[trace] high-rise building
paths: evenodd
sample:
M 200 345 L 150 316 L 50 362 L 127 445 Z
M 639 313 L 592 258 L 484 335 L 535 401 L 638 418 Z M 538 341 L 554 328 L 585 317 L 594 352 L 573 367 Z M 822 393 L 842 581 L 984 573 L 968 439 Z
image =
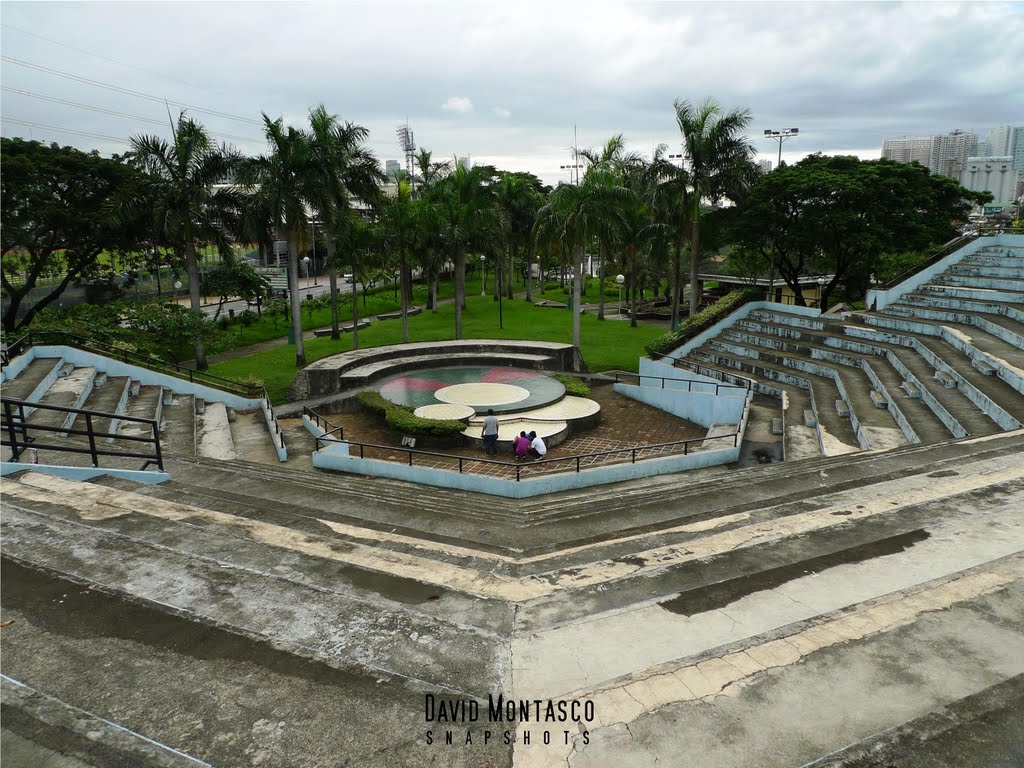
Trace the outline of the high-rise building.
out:
M 387 176 L 393 178 L 401 169 L 401 165 L 399 161 L 393 160 L 385 160 L 385 172 Z
M 980 148 L 984 145 L 987 149 L 986 156 L 1012 156 L 1015 170 L 1024 170 L 1024 127 L 1001 126 L 990 132 L 983 145 L 979 145 L 979 156 L 983 154 Z
M 468 156 L 458 156 L 457 159 L 457 164 L 461 167 L 467 170 L 471 168 L 471 158 Z
M 882 158 L 903 163 L 917 162 L 924 166 L 929 167 L 933 137 L 929 136 L 920 136 L 914 137 L 907 136 L 900 138 L 883 140 Z
M 932 173 L 958 179 L 967 162 L 968 157 L 977 156 L 977 134 L 956 130 L 949 133 L 933 137 L 932 150 L 929 164 L 929 168 Z
M 764 159 L 758 162 L 758 168 L 762 174 L 767 174 L 771 172 L 772 168 L 772 161 Z

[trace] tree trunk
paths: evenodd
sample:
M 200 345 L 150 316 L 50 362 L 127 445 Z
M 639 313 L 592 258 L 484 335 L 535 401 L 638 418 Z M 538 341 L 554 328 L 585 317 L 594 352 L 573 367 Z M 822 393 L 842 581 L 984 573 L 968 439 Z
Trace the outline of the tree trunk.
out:
M 604 243 L 602 241 L 599 245 L 599 296 L 598 319 L 603 321 L 605 318 L 605 306 L 604 285 L 605 271 L 606 251 Z
M 465 247 L 461 244 L 456 247 L 455 254 L 455 304 L 456 308 L 455 313 L 455 339 L 459 341 L 462 337 L 462 318 L 463 306 L 465 299 L 465 281 L 466 259 Z
M 690 316 L 697 314 L 702 291 L 699 288 L 700 244 L 699 206 L 700 198 L 699 192 L 695 191 L 694 195 L 695 199 L 691 231 L 690 266 Z
M 574 250 L 575 260 L 574 271 L 576 278 L 573 282 L 573 344 L 579 349 L 581 341 L 580 326 L 580 311 L 581 287 L 583 280 L 583 266 L 584 250 L 582 246 L 577 246 Z
M 201 313 L 200 284 L 198 261 L 195 246 L 190 237 L 187 237 L 185 242 L 186 254 L 186 263 L 189 286 L 190 305 L 193 310 Z M 197 336 L 195 340 L 195 351 L 196 369 L 205 370 L 209 367 L 201 337 Z
M 504 288 L 503 287 L 501 277 L 501 268 L 502 258 L 496 255 L 495 259 L 494 272 L 493 276 L 494 282 L 493 301 L 497 302 Z
M 331 327 L 331 340 L 340 340 L 338 297 L 338 275 L 336 263 L 336 241 L 333 236 L 327 238 L 327 254 L 328 276 L 330 291 Z
M 403 343 L 409 343 L 408 320 L 407 280 L 409 276 L 406 265 L 406 255 L 403 249 L 400 255 L 400 274 L 402 282 L 401 299 L 401 313 L 402 335 Z
M 306 366 L 302 333 L 301 307 L 300 302 L 298 272 L 298 259 L 297 238 L 294 233 L 290 233 L 287 241 L 288 247 L 288 276 L 289 296 L 292 318 L 292 327 L 295 339 L 296 353 L 296 367 L 301 369 Z
M 352 266 L 353 278 L 352 289 L 353 293 L 352 300 L 352 322 L 353 350 L 358 349 L 358 325 L 359 321 L 358 317 L 359 313 L 358 300 L 357 292 L 361 284 L 357 280 L 358 271 L 357 264 L 357 255 L 353 252 L 352 261 Z M 362 285 L 364 302 L 365 302 L 365 285 Z
M 513 240 L 510 245 L 508 270 L 507 279 L 507 291 L 506 296 L 511 301 L 514 297 L 514 288 L 513 284 L 514 276 L 514 267 L 517 254 L 517 243 Z
M 439 279 L 436 273 L 434 273 L 431 278 L 428 302 L 430 306 L 431 311 L 436 314 L 438 311 L 438 285 Z
M 677 239 L 675 243 L 675 252 L 674 275 L 672 289 L 671 330 L 675 330 L 679 328 L 680 320 L 680 303 L 682 292 L 681 258 L 682 256 L 682 243 Z
M 534 251 L 532 244 L 528 248 L 526 274 L 526 300 L 528 303 L 532 302 L 532 267 Z

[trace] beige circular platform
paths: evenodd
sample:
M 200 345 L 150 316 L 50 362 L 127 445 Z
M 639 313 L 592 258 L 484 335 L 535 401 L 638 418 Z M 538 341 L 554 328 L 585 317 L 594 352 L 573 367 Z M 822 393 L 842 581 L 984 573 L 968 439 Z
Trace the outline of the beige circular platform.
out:
M 466 405 L 445 403 L 441 404 L 432 404 L 419 407 L 415 409 L 414 415 L 421 418 L 436 420 L 463 420 L 471 418 L 475 415 L 475 409 Z
M 512 404 L 526 399 L 531 395 L 528 390 L 514 385 L 495 383 L 466 383 L 449 386 L 438 390 L 434 394 L 435 398 L 445 403 L 477 407 L 482 407 Z

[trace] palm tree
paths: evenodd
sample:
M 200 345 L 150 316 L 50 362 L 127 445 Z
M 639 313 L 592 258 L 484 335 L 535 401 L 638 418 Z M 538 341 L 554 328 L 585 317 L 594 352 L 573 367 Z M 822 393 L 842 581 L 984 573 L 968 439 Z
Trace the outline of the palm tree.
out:
M 649 166 L 650 200 L 655 218 L 672 228 L 674 257 L 673 264 L 671 326 L 673 330 L 679 328 L 680 306 L 682 291 L 682 255 L 688 239 L 691 210 L 690 174 L 685 169 L 670 161 L 667 156 L 668 149 L 666 145 L 659 145 Z
M 251 204 L 267 214 L 273 227 L 286 237 L 288 248 L 288 280 L 293 332 L 296 346 L 296 366 L 300 368 L 306 365 L 302 332 L 298 278 L 298 253 L 306 247 L 312 214 L 316 212 L 327 221 L 334 221 L 335 180 L 324 160 L 325 150 L 318 145 L 314 136 L 292 126 L 285 128 L 282 117 L 272 121 L 264 112 L 264 130 L 271 152 L 252 159 L 243 165 L 238 179 L 252 194 Z
M 735 109 L 727 113 L 711 98 L 695 105 L 688 101 L 677 99 L 674 103 L 677 121 L 682 135 L 684 160 L 689 173 L 692 199 L 688 201 L 691 219 L 690 270 L 690 315 L 696 314 L 699 306 L 700 292 L 697 287 L 700 262 L 700 207 L 702 199 L 714 201 L 738 194 L 756 178 L 756 168 L 752 163 L 755 153 L 753 145 L 747 141 L 744 132 L 751 122 L 752 116 L 748 109 Z
M 408 343 L 408 314 L 409 279 L 408 258 L 415 244 L 417 236 L 417 211 L 413 198 L 410 184 L 404 180 L 399 182 L 395 196 L 387 200 L 382 209 L 381 226 L 385 247 L 393 254 L 397 254 L 399 259 L 399 272 L 401 280 L 401 307 L 403 343 Z
M 530 244 L 530 236 L 537 212 L 544 202 L 539 189 L 539 180 L 528 174 L 506 172 L 502 176 L 496 188 L 496 194 L 503 232 L 509 248 L 509 265 L 506 288 L 507 298 L 511 300 L 514 296 L 513 277 L 518 251 L 521 246 Z M 528 284 L 527 291 L 527 301 L 531 298 Z M 528 274 L 530 261 L 528 258 L 527 269 Z
M 233 150 L 215 145 L 202 125 L 181 114 L 172 129 L 172 142 L 153 135 L 132 136 L 129 158 L 153 177 L 155 183 L 144 201 L 139 199 L 136 204 L 151 206 L 155 230 L 163 240 L 170 243 L 186 263 L 191 309 L 201 311 L 201 285 L 196 247 L 197 240 L 214 243 L 224 258 L 231 261 L 232 249 L 225 224 L 239 204 L 231 189 L 223 185 L 230 180 L 239 158 Z M 208 367 L 205 350 L 201 340 L 198 336 L 195 341 L 196 366 L 202 371 Z
M 329 207 L 317 211 L 323 223 L 326 236 L 328 273 L 331 300 L 332 338 L 337 341 L 340 337 L 338 303 L 338 264 L 350 263 L 347 254 L 337 254 L 338 242 L 345 242 L 344 228 L 351 225 L 353 219 L 350 215 L 356 200 L 376 205 L 380 198 L 380 186 L 385 178 L 372 151 L 363 146 L 370 132 L 365 128 L 350 122 L 341 123 L 337 116 L 330 115 L 321 104 L 310 111 L 309 118 L 314 151 L 318 155 L 329 184 Z
M 496 218 L 492 180 L 495 170 L 488 166 L 474 166 L 469 168 L 457 163 L 454 171 L 429 188 L 429 196 L 436 209 L 440 234 L 454 256 L 455 268 L 455 339 L 462 339 L 462 313 L 466 298 L 465 279 L 467 250 L 479 245 L 484 239 L 484 235 Z

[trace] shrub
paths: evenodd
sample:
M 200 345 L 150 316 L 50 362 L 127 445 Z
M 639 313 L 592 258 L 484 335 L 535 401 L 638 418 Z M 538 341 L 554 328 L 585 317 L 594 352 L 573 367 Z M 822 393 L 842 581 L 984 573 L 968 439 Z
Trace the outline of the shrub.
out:
M 558 374 L 553 377 L 565 386 L 566 393 L 573 396 L 582 397 L 587 397 L 590 393 L 590 387 L 584 381 L 577 377 L 563 374 Z
M 357 400 L 363 408 L 386 419 L 388 426 L 409 435 L 444 437 L 453 436 L 462 432 L 467 426 L 461 422 L 456 420 L 440 420 L 426 419 L 415 416 L 412 409 L 390 402 L 374 390 L 365 390 L 357 394 Z
M 752 288 L 741 288 L 731 292 L 715 303 L 683 322 L 678 330 L 660 336 L 645 347 L 648 354 L 655 357 L 667 354 L 701 332 L 710 327 L 749 301 L 755 300 L 761 296 L 761 290 Z
M 258 319 L 258 315 L 255 311 L 246 309 L 239 316 L 239 320 L 242 326 L 248 327 L 256 323 Z

